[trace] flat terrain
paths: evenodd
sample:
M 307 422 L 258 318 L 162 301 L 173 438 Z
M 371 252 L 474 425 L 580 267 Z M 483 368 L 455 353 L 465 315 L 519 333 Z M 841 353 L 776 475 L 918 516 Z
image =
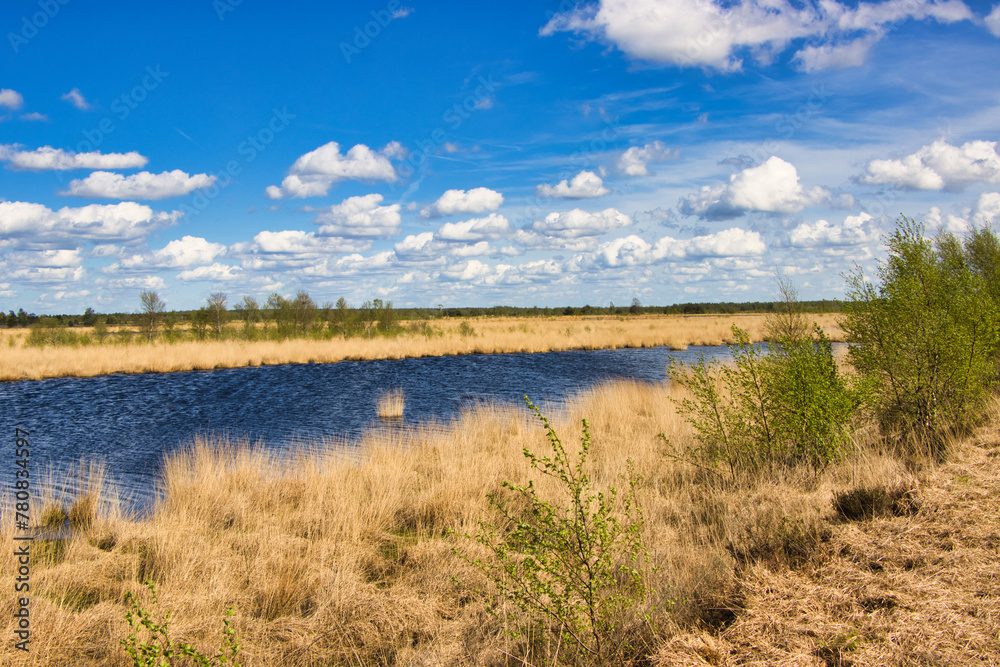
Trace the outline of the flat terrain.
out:
M 25 347 L 26 330 L 0 330 L 0 381 L 65 376 L 92 376 L 113 373 L 167 372 L 294 363 L 326 363 L 344 360 L 386 359 L 464 354 L 531 352 L 668 346 L 679 350 L 694 345 L 719 345 L 732 340 L 730 328 L 734 323 L 747 330 L 753 340 L 761 340 L 765 315 L 693 316 L 592 317 L 444 319 L 428 321 L 429 328 L 392 337 L 313 339 L 249 342 L 236 339 L 196 341 L 117 344 L 108 343 L 71 347 Z M 835 340 L 839 337 L 837 314 L 810 317 L 826 329 Z
M 525 410 L 483 403 L 449 424 L 369 433 L 350 456 L 338 449 L 276 457 L 240 443 L 204 442 L 171 460 L 164 471 L 164 499 L 148 518 L 120 514 L 98 471 L 84 467 L 79 497 L 35 493 L 34 517 L 62 506 L 75 526 L 71 540 L 36 540 L 31 572 L 32 652 L 28 656 L 0 643 L 0 663 L 7 665 L 130 665 L 119 643 L 127 634 L 125 593 L 137 594 L 143 608 L 171 616 L 171 634 L 209 654 L 218 648 L 225 611 L 232 605 L 244 665 L 541 665 L 531 646 L 509 634 L 529 623 L 516 609 L 501 605 L 491 614 L 490 582 L 453 552 L 483 556 L 473 539 L 481 520 L 492 516 L 484 494 L 501 490 L 501 481 L 534 482 L 541 493 L 560 503 L 559 486 L 531 471 L 521 451 L 546 452 L 542 428 Z M 650 560 L 642 575 L 650 593 L 635 614 L 620 620 L 644 665 L 880 665 L 998 665 L 1000 651 L 1000 403 L 994 402 L 976 434 L 955 444 L 948 464 L 900 458 L 857 437 L 851 458 L 820 471 L 791 469 L 728 484 L 675 456 L 693 443 L 691 430 L 670 399 L 684 396 L 678 387 L 620 382 L 599 386 L 574 400 L 552 422 L 571 452 L 576 451 L 582 417 L 591 422 L 590 474 L 598 491 L 622 482 L 630 458 L 642 480 L 638 495 L 645 518 L 643 537 Z M 0 588 L 13 591 L 15 566 L 12 549 L 0 550 Z M 0 631 L 12 637 L 14 596 L 0 595 Z M 2 502 L 0 541 L 13 545 L 12 502 Z M 856 504 L 854 513 L 835 510 L 837 497 L 868 497 L 894 500 Z M 159 586 L 156 604 L 141 583 L 149 577 Z

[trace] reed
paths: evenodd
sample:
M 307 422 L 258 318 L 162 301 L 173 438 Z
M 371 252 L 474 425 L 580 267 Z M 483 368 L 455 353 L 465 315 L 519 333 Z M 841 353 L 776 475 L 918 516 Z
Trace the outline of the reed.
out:
M 543 451 L 547 441 L 537 422 L 519 406 L 481 403 L 450 422 L 371 431 L 358 441 L 277 455 L 251 443 L 201 440 L 164 463 L 161 501 L 147 517 L 131 517 L 114 503 L 97 502 L 67 541 L 37 539 L 31 567 L 31 654 L 14 650 L 12 641 L 0 642 L 0 663 L 7 665 L 128 665 L 119 641 L 127 636 L 125 595 L 131 591 L 145 608 L 152 605 L 142 581 L 156 581 L 160 611 L 172 611 L 171 627 L 177 638 L 208 654 L 218 646 L 219 629 L 231 605 L 245 665 L 394 664 L 502 665 L 504 652 L 537 663 L 542 645 L 508 635 L 524 621 L 513 608 L 499 607 L 500 616 L 487 614 L 489 583 L 451 549 L 477 554 L 475 542 L 464 539 L 490 511 L 486 493 L 501 490 L 501 482 L 534 483 L 539 493 L 558 500 L 560 488 L 525 465 L 522 450 Z M 579 442 L 581 418 L 589 419 L 592 442 L 588 472 L 598 492 L 620 483 L 630 460 L 642 480 L 638 496 L 646 520 L 643 539 L 652 560 L 644 571 L 648 625 L 634 629 L 634 642 L 653 664 L 840 664 L 906 664 L 917 653 L 944 665 L 972 664 L 982 656 L 1000 654 L 996 629 L 1000 599 L 988 594 L 1000 573 L 994 533 L 1000 521 L 1000 497 L 993 493 L 1000 475 L 1000 457 L 993 456 L 1000 426 L 1000 406 L 994 404 L 986 425 L 969 440 L 955 445 L 956 460 L 915 473 L 914 462 L 899 460 L 858 431 L 853 457 L 819 472 L 794 469 L 730 483 L 685 460 L 684 449 L 695 444 L 691 430 L 673 407 L 679 388 L 622 381 L 600 386 L 571 400 L 552 422 L 566 444 Z M 853 523 L 834 513 L 834 498 L 858 488 L 911 489 L 921 511 Z M 12 548 L 0 550 L 0 587 L 12 592 L 16 570 Z M 14 503 L 0 504 L 0 541 L 14 544 Z M 12 637 L 14 595 L 0 595 L 0 633 Z M 93 496 L 105 483 L 80 484 L 81 494 Z
M 629 348 L 666 346 L 677 350 L 696 345 L 720 345 L 732 341 L 731 324 L 736 323 L 748 332 L 752 340 L 763 340 L 765 315 L 699 316 L 690 317 L 653 315 L 626 317 L 479 318 L 472 320 L 445 319 L 432 321 L 427 328 L 392 338 L 334 338 L 330 340 L 244 341 L 239 339 L 119 344 L 105 343 L 74 347 L 26 347 L 24 331 L 0 330 L 0 381 L 67 376 L 90 376 L 117 373 L 169 372 L 293 363 L 328 363 L 346 360 L 393 359 L 408 357 Z M 842 340 L 835 315 L 819 315 L 814 319 L 829 332 L 834 340 Z M 476 336 L 463 335 L 462 323 L 475 330 Z
M 392 418 L 400 418 L 403 416 L 405 404 L 405 397 L 402 389 L 393 389 L 383 392 L 377 397 L 376 404 L 376 410 L 378 417 L 385 419 Z

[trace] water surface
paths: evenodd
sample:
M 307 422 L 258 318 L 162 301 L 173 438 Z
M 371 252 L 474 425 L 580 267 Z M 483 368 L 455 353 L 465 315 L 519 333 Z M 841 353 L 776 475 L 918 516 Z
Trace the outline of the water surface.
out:
M 29 431 L 33 468 L 60 471 L 84 458 L 104 460 L 110 477 L 123 492 L 140 504 L 146 504 L 154 491 L 163 455 L 192 443 L 197 435 L 229 435 L 279 450 L 324 439 L 353 440 L 365 430 L 385 422 L 376 417 L 375 402 L 380 391 L 401 387 L 407 399 L 401 425 L 449 420 L 478 399 L 520 404 L 525 394 L 550 411 L 569 398 L 601 382 L 622 378 L 653 382 L 664 382 L 670 357 L 689 362 L 702 352 L 711 357 L 729 354 L 725 347 L 693 347 L 681 352 L 658 348 L 455 356 L 313 364 L 282 365 L 161 374 L 111 375 L 87 378 L 60 378 L 0 383 L 0 437 L 8 440 L 12 457 L 15 427 Z

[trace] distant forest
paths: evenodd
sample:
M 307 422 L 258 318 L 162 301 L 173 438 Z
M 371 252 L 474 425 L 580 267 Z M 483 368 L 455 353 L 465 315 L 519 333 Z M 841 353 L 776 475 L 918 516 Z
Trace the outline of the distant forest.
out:
M 606 306 L 523 307 L 499 305 L 488 307 L 465 307 L 395 308 L 393 319 L 411 321 L 444 318 L 499 317 L 603 316 L 653 314 L 686 315 L 709 315 L 771 313 L 778 309 L 782 302 L 705 302 L 663 305 L 644 305 L 636 298 L 628 306 L 611 303 Z M 99 323 L 109 326 L 139 325 L 143 316 L 142 307 L 138 304 L 135 312 L 100 313 L 89 307 L 81 314 L 37 315 L 20 308 L 16 311 L 11 308 L 5 315 L 0 309 L 0 326 L 9 328 L 28 327 L 37 324 L 44 326 L 91 327 Z M 368 301 L 354 308 L 341 299 L 337 304 L 315 305 L 306 292 L 300 292 L 295 299 L 311 304 L 318 319 L 326 320 L 334 310 L 346 311 L 352 314 L 358 314 L 373 308 L 373 303 L 383 307 L 381 300 Z M 844 302 L 835 299 L 798 302 L 804 313 L 831 313 L 842 312 Z M 194 310 L 163 311 L 164 318 L 184 322 L 192 322 L 204 317 L 206 307 Z M 238 317 L 239 305 L 230 311 Z M 267 310 L 267 305 L 262 303 L 261 310 Z M 385 306 L 393 308 L 390 301 Z

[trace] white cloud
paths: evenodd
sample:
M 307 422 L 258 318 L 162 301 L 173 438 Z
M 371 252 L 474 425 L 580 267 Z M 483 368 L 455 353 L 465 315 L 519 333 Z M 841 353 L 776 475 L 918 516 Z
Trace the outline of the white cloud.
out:
M 305 260 L 341 252 L 353 252 L 370 248 L 371 240 L 359 239 L 355 240 L 332 237 L 317 236 L 315 233 L 296 230 L 283 230 L 281 231 L 263 231 L 254 236 L 253 245 L 237 244 L 231 249 L 236 252 L 262 253 L 266 255 L 289 255 L 293 259 Z
M 179 239 L 169 242 L 164 248 L 145 254 L 139 254 L 124 258 L 121 262 L 121 266 L 127 268 L 185 268 L 198 265 L 206 265 L 211 263 L 219 256 L 225 253 L 226 245 L 210 242 L 203 238 L 186 235 Z
M 998 149 L 998 142 L 981 140 L 968 142 L 959 147 L 950 145 L 944 140 L 937 140 L 930 145 L 923 147 L 916 152 L 900 159 L 873 159 L 867 164 L 865 172 L 858 180 L 862 183 L 874 185 L 891 185 L 898 188 L 917 190 L 934 190 L 957 191 L 975 182 L 1000 183 L 1000 153 Z
M 555 185 L 542 184 L 537 186 L 535 194 L 539 197 L 573 199 L 594 198 L 607 194 L 611 191 L 604 187 L 602 178 L 594 172 L 583 170 L 569 181 L 564 179 Z
M 89 110 L 92 106 L 84 97 L 78 88 L 73 88 L 71 91 L 61 96 L 61 99 L 69 102 L 79 110 Z
M 133 202 L 123 202 L 111 205 L 92 205 L 76 208 L 65 207 L 55 212 L 40 204 L 21 202 L 0 202 L 0 236 L 21 238 L 36 243 L 87 241 L 106 243 L 132 241 L 145 237 L 154 230 L 173 224 L 181 215 L 180 210 L 170 213 L 153 211 L 150 207 Z
M 808 73 L 829 69 L 842 69 L 859 66 L 863 64 L 872 48 L 878 40 L 877 36 L 871 35 L 845 42 L 833 44 L 809 45 L 800 50 L 793 59 L 799 63 L 799 68 Z
M 878 234 L 872 225 L 873 217 L 863 212 L 856 216 L 847 216 L 842 225 L 830 224 L 827 220 L 819 220 L 814 223 L 802 223 L 792 230 L 789 235 L 789 242 L 796 247 L 833 247 L 858 245 L 877 240 Z
M 400 204 L 395 204 L 388 206 L 379 206 L 384 197 L 378 193 L 362 196 L 349 197 L 340 204 L 332 206 L 318 214 L 316 221 L 322 225 L 319 231 L 319 235 L 353 238 L 361 238 L 390 237 L 397 233 L 401 223 Z
M 394 182 L 399 178 L 389 159 L 400 156 L 405 149 L 397 142 L 391 142 L 379 154 L 364 144 L 356 144 L 345 154 L 341 154 L 339 143 L 332 141 L 299 157 L 291 167 L 281 186 L 267 186 L 266 195 L 271 199 L 280 199 L 284 197 L 305 197 L 326 195 L 333 183 L 345 180 L 362 180 Z
M 0 145 L 0 161 L 7 161 L 14 169 L 31 170 L 111 169 L 122 169 L 139 168 L 147 165 L 148 159 L 137 152 L 102 154 L 98 151 L 80 153 L 44 146 L 32 151 L 20 150 L 20 146 L 15 145 Z
M 576 209 L 563 213 L 554 212 L 547 215 L 543 221 L 536 221 L 532 224 L 531 229 L 543 235 L 566 239 L 573 239 L 582 237 L 595 236 L 605 233 L 611 230 L 631 226 L 633 221 L 626 215 L 613 208 L 609 208 L 598 212 L 588 212 L 581 209 Z
M 636 235 L 631 235 L 614 239 L 603 244 L 593 252 L 576 256 L 570 263 L 575 269 L 598 270 L 602 268 L 633 267 L 665 261 L 678 261 L 690 259 L 748 257 L 754 257 L 764 254 L 766 247 L 759 233 L 737 228 L 731 228 L 715 233 L 680 241 L 665 235 L 653 245 Z
M 560 31 L 584 32 L 589 38 L 611 43 L 631 58 L 655 63 L 707 67 L 728 71 L 741 69 L 743 55 L 747 53 L 763 64 L 769 63 L 794 40 L 811 37 L 812 44 L 795 56 L 805 66 L 846 66 L 860 46 L 841 48 L 839 54 L 834 46 L 825 54 L 820 50 L 830 44 L 837 44 L 861 32 L 862 38 L 874 41 L 882 37 L 888 24 L 909 18 L 920 20 L 930 18 L 943 23 L 974 19 L 969 9 L 960 0 L 889 0 L 879 3 L 861 3 L 853 7 L 830 0 L 813 3 L 794 3 L 787 0 L 740 0 L 729 2 L 713 0 L 602 0 L 596 5 L 583 5 L 555 15 L 539 32 L 544 36 Z
M 57 249 L 53 250 L 27 251 L 9 253 L 8 258 L 11 265 L 20 267 L 73 268 L 81 266 L 83 261 L 80 249 Z
M 106 284 L 109 288 L 116 289 L 140 289 L 163 290 L 168 286 L 161 276 L 145 276 L 143 277 L 130 277 L 108 280 Z
M 969 221 L 962 217 L 951 214 L 943 215 L 941 209 L 935 206 L 931 208 L 929 212 L 922 219 L 928 232 L 935 233 L 939 231 L 960 235 L 967 233 L 970 229 Z
M 973 221 L 979 226 L 992 225 L 1000 225 L 1000 193 L 993 192 L 991 193 L 984 193 L 979 197 L 973 217 Z
M 84 179 L 75 179 L 70 182 L 68 189 L 60 194 L 71 196 L 94 198 L 156 200 L 185 195 L 195 190 L 206 188 L 214 183 L 218 177 L 213 175 L 203 174 L 190 175 L 180 170 L 155 174 L 144 171 L 128 176 L 106 171 L 94 172 Z
M 504 200 L 503 194 L 485 187 L 478 187 L 468 191 L 457 189 L 448 190 L 433 204 L 420 211 L 423 218 L 434 218 L 459 213 L 480 213 L 498 210 Z
M 657 162 L 676 157 L 677 152 L 668 148 L 661 142 L 657 140 L 642 147 L 631 147 L 622 154 L 617 162 L 617 168 L 629 176 L 645 176 L 649 174 L 647 166 L 650 162 Z
M 24 283 L 59 284 L 80 281 L 85 277 L 86 273 L 82 267 L 19 267 L 7 272 L 7 278 L 15 282 Z
M 18 117 L 22 120 L 30 122 L 46 122 L 50 119 L 46 115 L 38 112 L 32 112 L 24 114 Z
M 984 22 L 990 33 L 997 37 L 1000 37 L 1000 4 L 996 4 L 988 16 L 985 17 Z
M 502 214 L 491 213 L 488 217 L 476 218 L 456 223 L 444 223 L 436 234 L 436 238 L 446 241 L 453 241 L 476 242 L 484 240 L 501 238 L 513 230 L 509 222 Z
M 226 265 L 219 263 L 214 263 L 207 266 L 200 266 L 196 268 L 183 271 L 177 275 L 178 279 L 186 282 L 203 281 L 209 281 L 213 282 L 234 280 L 240 278 L 242 269 L 236 266 Z
M 19 93 L 11 89 L 0 89 L 0 107 L 6 107 L 15 111 L 19 109 L 23 106 L 23 96 Z
M 696 215 L 705 219 L 725 219 L 739 216 L 749 211 L 780 213 L 796 213 L 808 206 L 830 201 L 831 192 L 817 186 L 806 192 L 801 186 L 796 168 L 791 164 L 773 155 L 761 165 L 748 168 L 731 176 L 729 184 L 714 186 L 704 186 L 698 193 L 690 195 L 679 202 L 679 210 L 686 215 Z

